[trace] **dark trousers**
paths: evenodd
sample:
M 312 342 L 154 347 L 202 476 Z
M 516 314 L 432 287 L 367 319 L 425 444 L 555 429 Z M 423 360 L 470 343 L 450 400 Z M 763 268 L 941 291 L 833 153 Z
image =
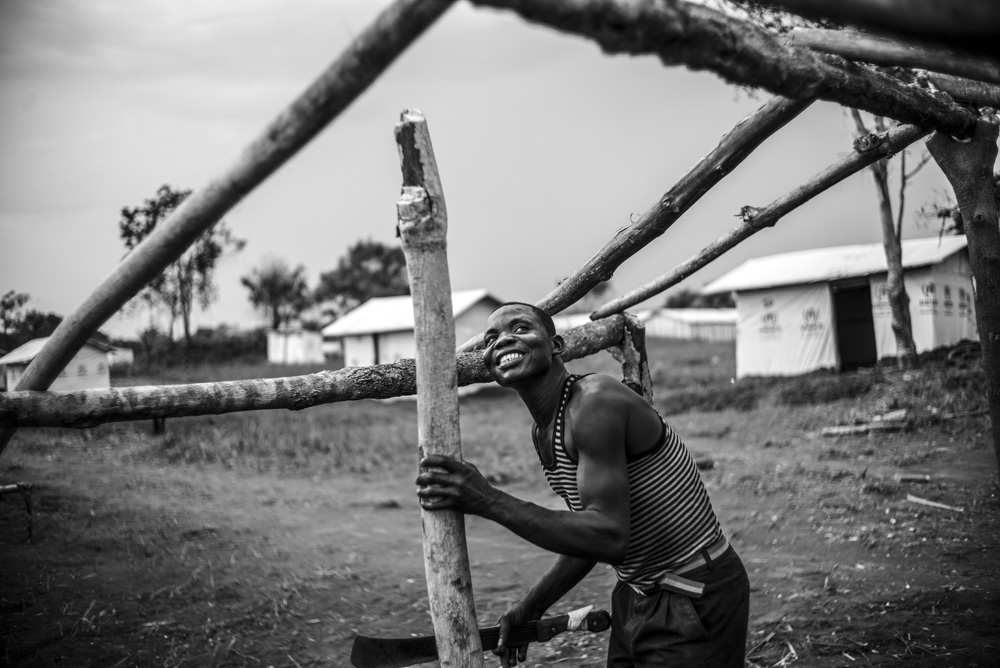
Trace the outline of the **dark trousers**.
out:
M 658 590 L 643 596 L 623 581 L 617 584 L 612 595 L 612 625 L 607 664 L 608 668 L 743 668 L 744 664 L 749 612 L 749 581 L 743 564 L 736 552 L 731 548 L 716 560 L 694 571 L 685 573 L 684 577 L 705 584 L 704 594 L 698 599 L 664 590 Z

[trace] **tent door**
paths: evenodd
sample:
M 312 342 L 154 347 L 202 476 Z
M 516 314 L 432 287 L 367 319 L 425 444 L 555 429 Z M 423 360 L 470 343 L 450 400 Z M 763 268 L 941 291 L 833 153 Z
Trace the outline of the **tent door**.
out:
M 856 282 L 847 282 L 832 285 L 834 315 L 836 326 L 836 339 L 841 371 L 846 371 L 865 366 L 874 366 L 877 361 L 877 354 L 870 289 L 866 280 L 862 285 Z

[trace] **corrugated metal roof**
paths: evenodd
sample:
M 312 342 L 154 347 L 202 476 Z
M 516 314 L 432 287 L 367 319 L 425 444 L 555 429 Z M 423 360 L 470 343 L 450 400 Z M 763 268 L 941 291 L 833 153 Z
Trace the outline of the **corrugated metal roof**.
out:
M 339 319 L 323 328 L 322 332 L 325 337 L 336 337 L 396 331 L 414 330 L 414 319 L 412 297 L 407 295 L 381 298 L 372 298 L 344 315 Z M 452 294 L 453 315 L 457 317 L 482 300 L 489 299 L 501 303 L 484 289 L 476 290 L 457 291 Z
M 0 365 L 4 365 L 30 362 L 41 350 L 50 337 L 40 337 L 27 342 L 16 348 L 0 359 Z M 109 352 L 115 348 L 96 340 L 90 340 L 84 345 L 89 345 L 105 352 Z
M 823 282 L 871 275 L 886 272 L 887 266 L 882 243 L 867 244 L 806 250 L 755 258 L 747 261 L 702 288 L 700 292 L 706 294 L 760 289 L 799 284 Z M 904 268 L 913 268 L 936 264 L 967 247 L 966 236 L 945 236 L 902 241 L 902 257 Z

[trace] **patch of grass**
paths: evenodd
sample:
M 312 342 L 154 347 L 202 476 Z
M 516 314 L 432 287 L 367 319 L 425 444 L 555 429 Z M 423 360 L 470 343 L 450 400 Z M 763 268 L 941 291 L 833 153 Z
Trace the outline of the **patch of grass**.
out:
M 828 371 L 822 371 L 784 379 L 776 395 L 777 403 L 790 406 L 814 405 L 834 402 L 843 399 L 854 399 L 865 395 L 874 389 L 878 381 L 877 373 L 868 371 L 840 374 Z

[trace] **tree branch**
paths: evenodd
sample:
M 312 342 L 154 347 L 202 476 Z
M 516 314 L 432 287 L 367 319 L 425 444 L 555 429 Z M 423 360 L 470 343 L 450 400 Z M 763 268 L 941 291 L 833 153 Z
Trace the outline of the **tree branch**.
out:
M 324 404 L 369 399 L 382 399 L 414 395 L 416 391 L 416 372 L 414 359 L 403 359 L 390 364 L 347 368 L 294 377 L 161 386 L 149 386 L 97 389 L 68 392 L 16 391 L 0 394 L 0 428 L 15 429 L 23 427 L 92 427 L 103 423 L 171 417 L 184 417 L 272 409 L 300 410 Z M 563 358 L 567 361 L 586 357 L 623 342 L 623 318 L 615 317 L 584 325 L 561 334 L 567 343 Z M 458 386 L 493 382 L 478 352 L 456 355 Z
M 947 49 L 935 48 L 855 31 L 818 29 L 795 29 L 787 35 L 793 44 L 820 52 L 838 55 L 854 61 L 862 61 L 878 65 L 917 68 L 948 74 L 993 84 L 1000 84 L 1000 63 L 979 59 L 974 59 Z
M 603 305 L 591 314 L 591 319 L 598 320 L 623 311 L 628 308 L 662 292 L 688 277 L 762 229 L 773 226 L 783 216 L 844 179 L 884 158 L 891 156 L 925 135 L 929 132 L 914 126 L 901 126 L 883 135 L 868 135 L 857 142 L 854 152 L 842 160 L 814 176 L 811 180 L 761 209 L 744 206 L 742 223 L 670 272 L 639 288 Z
M 374 22 L 352 42 L 339 58 L 248 145 L 234 164 L 189 197 L 100 284 L 89 297 L 66 317 L 40 352 L 29 365 L 18 384 L 18 389 L 45 390 L 92 334 L 128 301 L 246 195 L 294 155 L 345 109 L 420 35 L 452 4 L 453 0 L 398 0 L 379 15 Z M 15 432 L 0 430 L 0 455 Z
M 764 0 L 763 4 L 774 6 L 813 20 L 830 20 L 853 25 L 893 36 L 911 37 L 948 46 L 963 51 L 998 58 L 1000 54 L 1000 4 L 993 0 L 929 1 L 925 0 L 790 0 Z
M 926 126 L 958 138 L 969 134 L 977 117 L 949 98 L 915 87 L 843 59 L 802 48 L 758 25 L 685 0 L 661 0 L 657 2 L 626 2 L 622 0 L 472 0 L 474 4 L 512 10 L 527 20 L 596 41 L 606 53 L 657 55 L 665 65 L 683 64 L 694 70 L 711 70 L 731 83 L 761 88 L 790 99 L 819 98 L 892 118 L 904 123 Z
M 599 283 L 610 279 L 616 269 L 625 261 L 662 234 L 711 188 L 731 172 L 764 141 L 809 106 L 811 102 L 774 98 L 744 119 L 722 139 L 720 143 L 636 221 L 621 231 L 579 269 L 539 302 L 538 306 L 550 313 L 556 313 L 577 301 Z

